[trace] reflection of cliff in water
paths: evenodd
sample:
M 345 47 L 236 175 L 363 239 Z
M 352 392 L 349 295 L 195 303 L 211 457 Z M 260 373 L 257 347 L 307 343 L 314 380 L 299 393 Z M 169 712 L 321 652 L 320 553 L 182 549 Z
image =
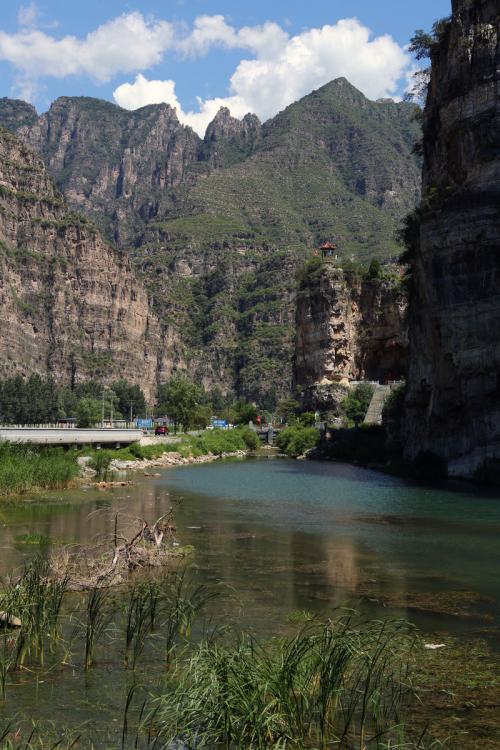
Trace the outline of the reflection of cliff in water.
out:
M 0 528 L 0 576 L 37 551 L 35 546 L 14 545 L 16 535 L 40 533 L 57 541 L 87 544 L 112 537 L 115 512 L 119 514 L 123 534 L 134 528 L 139 517 L 152 522 L 173 508 L 179 544 L 194 546 L 192 559 L 200 581 L 212 585 L 221 583 L 222 596 L 211 604 L 211 614 L 219 621 L 241 623 L 262 633 L 275 631 L 292 611 L 306 609 L 329 616 L 337 606 L 349 605 L 385 615 L 413 614 L 418 605 L 418 623 L 426 616 L 432 630 L 442 624 L 436 605 L 444 613 L 442 594 L 463 591 L 499 601 L 497 572 L 500 560 L 496 534 L 500 521 L 500 506 L 489 498 L 443 486 L 425 487 L 352 466 L 273 460 L 256 460 L 170 470 L 157 480 L 139 480 L 137 484 L 105 491 L 95 490 L 49 494 L 32 502 L 3 504 Z M 448 598 L 446 608 L 465 608 L 455 595 Z

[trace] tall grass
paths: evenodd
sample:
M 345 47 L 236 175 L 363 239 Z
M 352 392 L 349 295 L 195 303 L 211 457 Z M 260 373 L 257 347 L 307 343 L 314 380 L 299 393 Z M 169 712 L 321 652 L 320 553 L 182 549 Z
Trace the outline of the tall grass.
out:
M 325 624 L 309 624 L 293 637 L 277 640 L 262 646 L 249 636 L 240 636 L 232 646 L 219 642 L 202 643 L 181 672 L 176 674 L 170 689 L 161 697 L 159 715 L 162 722 L 162 735 L 168 743 L 181 739 L 189 747 L 201 748 L 298 750 L 304 748 L 321 749 L 361 750 L 402 747 L 404 713 L 411 693 L 408 683 L 407 664 L 414 637 L 406 625 L 398 622 L 354 624 L 349 617 Z
M 31 446 L 0 443 L 0 495 L 21 494 L 37 489 L 56 489 L 66 487 L 78 475 L 78 468 L 74 453 L 60 448 L 38 448 Z
M 143 651 L 149 637 L 154 631 L 158 623 L 159 634 L 164 642 L 166 663 L 169 663 L 178 638 L 189 639 L 193 622 L 209 601 L 219 594 L 203 585 L 195 585 L 187 569 L 183 569 L 169 576 L 166 581 L 137 582 L 130 590 L 126 606 L 125 619 L 125 650 L 124 659 L 125 667 L 135 669 L 139 658 Z
M 95 588 L 89 592 L 87 600 L 85 630 L 85 646 L 84 667 L 87 672 L 93 664 L 95 648 L 98 642 L 105 630 L 109 617 L 109 612 L 106 611 L 106 605 L 109 595 L 108 590 Z
M 178 636 L 186 638 L 190 637 L 193 622 L 209 601 L 217 597 L 219 593 L 202 585 L 195 585 L 187 569 L 183 569 L 172 576 L 168 583 L 163 601 L 162 612 L 163 616 L 162 633 L 165 640 L 165 654 L 167 665 L 171 660 Z
M 0 597 L 0 610 L 21 620 L 21 626 L 17 631 L 15 644 L 16 654 L 11 666 L 15 668 L 23 665 L 28 656 L 35 658 L 43 665 L 46 650 L 52 651 L 59 639 L 59 619 L 63 598 L 67 588 L 67 582 L 65 578 L 53 580 L 49 576 L 49 564 L 45 559 L 38 557 L 27 564 L 18 583 L 9 585 Z

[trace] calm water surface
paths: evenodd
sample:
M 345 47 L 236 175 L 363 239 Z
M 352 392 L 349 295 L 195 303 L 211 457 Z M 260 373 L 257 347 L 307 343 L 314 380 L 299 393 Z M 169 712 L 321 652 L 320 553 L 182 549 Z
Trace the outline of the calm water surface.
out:
M 194 561 L 200 581 L 220 585 L 222 594 L 209 613 L 215 620 L 250 629 L 263 636 L 281 631 L 290 612 L 305 609 L 325 615 L 348 603 L 377 615 L 406 616 L 434 637 L 451 632 L 465 638 L 483 635 L 495 643 L 500 629 L 500 497 L 465 485 L 418 485 L 361 468 L 338 464 L 290 461 L 271 457 L 180 468 L 163 472 L 161 478 L 140 481 L 135 485 L 104 492 L 93 489 L 55 494 L 22 503 L 2 503 L 0 513 L 0 573 L 4 576 L 32 552 L 15 541 L 20 534 L 38 532 L 64 542 L 88 543 L 111 532 L 112 512 L 120 511 L 124 517 L 154 520 L 173 506 L 179 542 L 195 545 Z M 131 678 L 116 665 L 120 660 L 119 645 L 109 646 L 88 678 L 77 664 L 44 676 L 36 686 L 28 676 L 16 678 L 1 714 L 7 717 L 27 716 L 54 721 L 56 726 L 82 726 L 95 734 L 97 748 L 106 746 L 101 736 L 115 721 Z M 439 595 L 472 591 L 478 598 L 464 617 L 439 612 Z M 153 649 L 143 657 L 147 668 L 140 678 L 152 691 L 160 678 Z M 434 611 L 421 612 L 413 608 L 415 596 L 425 599 L 434 594 Z

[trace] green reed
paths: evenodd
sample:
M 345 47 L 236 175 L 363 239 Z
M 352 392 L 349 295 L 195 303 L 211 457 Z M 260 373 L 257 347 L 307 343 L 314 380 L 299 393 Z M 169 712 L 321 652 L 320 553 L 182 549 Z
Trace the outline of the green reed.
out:
M 152 603 L 156 599 L 151 594 L 148 586 L 141 583 L 137 583 L 130 590 L 126 607 L 125 626 L 125 650 L 124 661 L 125 667 L 135 669 L 139 657 L 142 653 L 148 637 L 152 631 L 152 623 L 154 623 L 154 617 L 152 614 Z
M 0 609 L 9 615 L 21 619 L 21 624 L 16 637 L 16 654 L 12 669 L 23 665 L 28 655 L 35 657 L 43 664 L 47 647 L 51 651 L 60 638 L 59 627 L 59 617 L 64 596 L 67 589 L 67 578 L 51 579 L 49 562 L 41 557 L 36 557 L 27 564 L 17 584 L 10 583 L 0 597 Z
M 95 648 L 105 630 L 110 617 L 110 613 L 106 607 L 109 597 L 109 593 L 107 589 L 103 589 L 93 588 L 88 594 L 86 610 L 85 631 L 85 644 L 84 667 L 87 672 L 93 664 Z
M 14 649 L 16 636 L 9 631 L 6 627 L 5 627 L 0 630 L 0 701 L 4 701 L 6 696 L 7 680 L 8 672 L 12 669 L 14 662 Z
M 202 584 L 196 585 L 189 570 L 184 568 L 171 576 L 167 583 L 162 602 L 162 632 L 165 642 L 165 651 L 167 664 L 169 663 L 178 637 L 189 639 L 193 622 L 210 600 L 218 596 L 218 592 Z
M 65 487 L 78 475 L 78 467 L 74 451 L 66 451 L 61 448 L 39 448 L 27 445 L 13 445 L 0 442 L 0 496 L 12 494 L 22 494 L 37 489 L 56 489 Z
M 326 624 L 310 623 L 291 638 L 276 639 L 269 644 L 261 645 L 248 635 L 240 636 L 233 645 L 220 642 L 201 643 L 186 665 L 173 676 L 171 686 L 160 700 L 159 715 L 162 721 L 162 734 L 167 741 L 183 740 L 187 747 L 205 748 L 299 750 L 299 748 L 357 750 L 403 747 L 403 719 L 411 694 L 406 666 L 413 642 L 413 633 L 407 625 L 398 622 L 354 624 L 350 617 Z

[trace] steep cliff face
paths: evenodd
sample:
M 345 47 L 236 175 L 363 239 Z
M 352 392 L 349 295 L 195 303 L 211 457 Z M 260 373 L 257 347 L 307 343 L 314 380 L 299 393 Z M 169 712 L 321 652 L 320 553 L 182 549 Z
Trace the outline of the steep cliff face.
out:
M 370 101 L 344 79 L 335 80 L 295 103 L 263 125 L 251 114 L 239 121 L 222 108 L 201 140 L 191 129 L 180 125 L 174 110 L 160 103 L 130 113 L 108 102 L 82 97 L 64 97 L 54 102 L 49 111 L 32 121 L 33 112 L 9 101 L 0 100 L 0 118 L 43 156 L 52 177 L 72 208 L 94 220 L 108 239 L 126 252 L 153 299 L 156 314 L 178 343 L 173 353 L 179 365 L 208 386 L 215 383 L 272 407 L 273 398 L 287 395 L 291 384 L 295 310 L 294 273 L 318 243 L 329 237 L 338 237 L 343 253 L 365 262 L 395 255 L 401 250 L 393 237 L 400 219 L 419 198 L 419 164 L 411 148 L 418 135 L 412 104 Z
M 432 49 L 432 75 L 424 122 L 424 180 L 420 227 L 414 242 L 413 274 L 414 286 L 411 308 L 410 363 L 406 412 L 403 428 L 408 458 L 414 459 L 422 452 L 432 452 L 446 462 L 450 474 L 470 476 L 487 457 L 500 457 L 500 109 L 500 8 L 497 0 L 453 0 L 453 17 Z
M 166 104 L 147 106 L 133 112 L 126 111 L 108 102 L 86 97 L 60 97 L 36 122 L 17 129 L 19 136 L 30 146 L 41 154 L 51 174 L 73 208 L 85 212 L 99 223 L 110 238 L 123 245 L 132 243 L 150 216 L 157 212 L 159 203 L 165 192 L 184 181 L 191 166 L 196 163 L 201 141 L 191 129 L 180 125 L 174 108 Z
M 406 372 L 407 360 L 406 294 L 396 273 L 391 278 L 359 279 L 329 263 L 322 263 L 302 280 L 297 302 L 295 362 L 295 381 L 306 393 L 312 389 L 320 395 L 330 387 L 353 380 L 397 380 Z
M 149 395 L 154 389 L 157 374 L 170 366 L 163 360 L 160 326 L 150 307 L 146 291 L 134 275 L 126 255 L 112 250 L 88 222 L 71 213 L 50 179 L 40 158 L 10 133 L 0 128 L 0 378 L 17 373 L 51 375 L 66 382 L 79 381 L 95 376 L 107 381 L 122 377 L 141 385 Z

